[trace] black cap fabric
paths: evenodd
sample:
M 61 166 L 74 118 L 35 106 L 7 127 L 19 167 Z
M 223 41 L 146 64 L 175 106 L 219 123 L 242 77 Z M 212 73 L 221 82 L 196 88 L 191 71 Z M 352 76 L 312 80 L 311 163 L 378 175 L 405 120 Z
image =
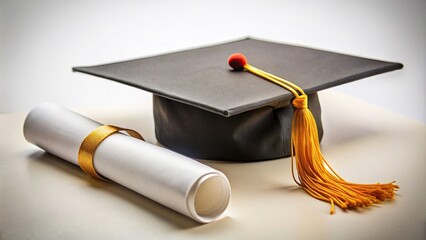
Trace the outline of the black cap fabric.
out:
M 322 137 L 321 112 L 316 92 L 324 89 L 393 70 L 402 69 L 402 64 L 369 59 L 302 47 L 251 39 L 246 39 L 232 42 L 173 53 L 102 65 L 86 67 L 73 67 L 74 71 L 82 72 L 116 81 L 154 93 L 154 111 L 157 139 L 167 147 L 190 156 L 200 158 L 241 160 L 246 161 L 268 159 L 290 155 L 290 131 L 292 108 L 289 103 L 293 96 L 290 92 L 251 73 L 234 71 L 228 66 L 228 57 L 235 52 L 243 53 L 248 58 L 248 63 L 262 70 L 290 81 L 302 88 L 313 100 L 308 102 L 318 124 L 320 136 Z
M 239 41 L 162 55 L 102 65 L 87 67 L 74 67 L 74 71 L 82 72 L 102 77 L 127 84 L 153 93 L 157 95 L 181 102 L 226 116 L 230 116 L 271 104 L 277 101 L 293 98 L 291 94 L 280 87 L 266 81 L 260 81 L 259 77 L 232 71 L 227 62 L 228 57 L 235 52 L 242 52 L 248 59 L 248 63 L 260 69 L 290 81 L 304 89 L 307 94 L 370 76 L 402 68 L 401 64 L 374 60 L 307 48 L 250 39 L 245 39 Z

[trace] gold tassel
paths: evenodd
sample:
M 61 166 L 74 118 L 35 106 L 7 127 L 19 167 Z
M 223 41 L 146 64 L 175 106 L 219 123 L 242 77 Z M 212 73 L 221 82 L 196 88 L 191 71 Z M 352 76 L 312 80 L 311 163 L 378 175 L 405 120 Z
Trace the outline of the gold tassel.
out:
M 399 187 L 392 182 L 385 184 L 359 184 L 347 182 L 338 175 L 331 167 L 321 153 L 317 128 L 315 120 L 311 112 L 307 107 L 307 96 L 303 95 L 293 99 L 293 104 L 296 109 L 293 116 L 292 123 L 292 170 L 293 168 L 293 162 L 295 159 L 299 182 L 295 179 L 293 170 L 292 172 L 294 180 L 308 192 L 312 196 L 318 199 L 331 203 L 330 215 L 334 213 L 334 203 L 343 209 L 362 207 L 367 207 L 385 200 L 394 198 L 395 192 Z
M 330 214 L 335 213 L 334 204 L 343 209 L 352 209 L 358 207 L 367 207 L 385 200 L 394 199 L 395 193 L 400 187 L 393 182 L 382 184 L 360 184 L 347 182 L 334 171 L 323 156 L 320 149 L 318 133 L 316 122 L 311 112 L 308 108 L 308 97 L 300 87 L 288 81 L 258 69 L 248 64 L 244 55 L 238 53 L 231 55 L 228 61 L 230 66 L 236 70 L 240 70 L 244 69 L 250 72 L 276 84 L 290 91 L 296 98 L 291 102 L 295 108 L 292 121 L 291 148 L 291 160 L 292 174 L 294 181 L 313 197 L 331 204 Z M 294 173 L 294 162 L 296 162 L 297 176 L 297 180 Z

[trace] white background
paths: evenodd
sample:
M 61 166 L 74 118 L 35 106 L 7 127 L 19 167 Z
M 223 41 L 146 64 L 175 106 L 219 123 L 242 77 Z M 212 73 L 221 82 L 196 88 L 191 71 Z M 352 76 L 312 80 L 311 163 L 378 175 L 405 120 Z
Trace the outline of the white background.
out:
M 71 66 L 92 65 L 135 58 L 222 42 L 248 36 L 323 49 L 383 60 L 400 62 L 404 64 L 404 70 L 385 74 L 334 88 L 340 91 L 426 123 L 426 83 L 426 1 L 396 1 L 392 0 L 372 1 L 224 1 L 220 0 L 210 1 L 54 1 L 43 0 L 35 1 L 0 1 L 0 113 L 21 111 L 27 111 L 42 102 L 51 101 L 70 107 L 87 106 L 108 106 L 147 101 L 150 94 L 127 86 L 71 71 Z

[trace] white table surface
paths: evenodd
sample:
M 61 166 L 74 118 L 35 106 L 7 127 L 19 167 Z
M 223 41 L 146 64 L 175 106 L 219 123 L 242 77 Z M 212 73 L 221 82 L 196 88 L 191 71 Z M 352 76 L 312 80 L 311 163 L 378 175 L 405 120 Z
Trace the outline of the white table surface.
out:
M 243 163 L 208 161 L 203 162 L 225 173 L 230 181 L 232 189 L 232 199 L 223 219 L 209 224 L 199 224 L 117 184 L 97 181 L 88 177 L 77 167 L 45 152 L 25 141 L 22 132 L 25 113 L 0 114 L 0 230 L 0 239 L 300 239 L 426 239 L 426 129 L 424 124 L 390 112 L 332 90 L 320 92 L 325 133 L 322 143 L 322 151 L 334 169 L 348 181 L 364 183 L 386 182 L 396 180 L 400 187 L 395 200 L 368 208 L 345 212 L 337 208 L 335 215 L 329 215 L 329 205 L 309 196 L 292 181 L 289 158 L 261 162 Z M 151 102 L 99 109 L 77 109 L 77 111 L 103 123 L 114 124 L 135 129 L 142 133 L 149 142 L 155 142 Z

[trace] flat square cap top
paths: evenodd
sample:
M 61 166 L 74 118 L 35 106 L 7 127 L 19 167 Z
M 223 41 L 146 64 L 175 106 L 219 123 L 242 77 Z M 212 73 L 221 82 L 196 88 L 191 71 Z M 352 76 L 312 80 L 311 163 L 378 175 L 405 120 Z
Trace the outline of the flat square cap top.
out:
M 304 89 L 307 94 L 374 75 L 402 68 L 402 64 L 369 59 L 302 47 L 251 39 L 243 40 L 156 56 L 102 65 L 85 67 L 73 67 L 74 71 L 82 72 L 112 80 L 136 87 L 170 99 L 198 107 L 225 116 L 230 116 L 293 98 L 292 94 L 286 90 L 246 71 L 240 72 L 231 70 L 227 61 L 230 55 L 237 52 L 243 53 L 248 58 L 248 63 L 262 70 L 292 82 Z

